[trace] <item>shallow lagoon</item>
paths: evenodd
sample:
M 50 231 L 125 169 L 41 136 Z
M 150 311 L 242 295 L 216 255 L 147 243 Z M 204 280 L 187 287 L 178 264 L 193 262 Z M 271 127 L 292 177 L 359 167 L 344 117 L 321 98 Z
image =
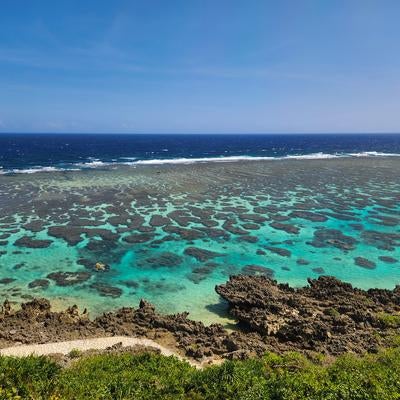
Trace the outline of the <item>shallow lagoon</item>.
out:
M 400 162 L 399 158 L 377 158 L 345 158 L 322 160 L 289 160 L 206 163 L 180 165 L 116 166 L 91 170 L 9 175 L 0 176 L 0 288 L 1 296 L 17 302 L 36 296 L 50 297 L 56 305 L 76 303 L 94 314 L 121 306 L 136 306 L 143 296 L 164 312 L 190 311 L 192 317 L 208 322 L 225 320 L 219 315 L 224 309 L 213 289 L 234 273 L 264 274 L 294 285 L 304 285 L 307 278 L 329 273 L 362 288 L 377 287 L 393 288 L 400 280 Z

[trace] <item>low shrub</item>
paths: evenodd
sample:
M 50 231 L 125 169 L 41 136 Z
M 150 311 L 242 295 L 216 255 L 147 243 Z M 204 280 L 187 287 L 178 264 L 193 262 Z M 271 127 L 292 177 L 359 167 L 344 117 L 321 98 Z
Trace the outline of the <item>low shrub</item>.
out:
M 312 361 L 297 353 L 288 353 L 282 356 L 270 353 L 259 359 L 252 359 L 241 361 L 226 361 L 220 365 L 212 366 L 199 370 L 176 358 L 147 353 L 139 354 L 109 354 L 89 356 L 82 355 L 65 368 L 61 368 L 55 363 L 44 357 L 11 358 L 7 357 L 0 357 L 0 399 L 49 399 L 53 400 L 76 399 L 134 399 L 237 400 L 337 400 L 391 400 L 400 399 L 400 347 L 393 348 L 360 357 L 353 355 L 343 355 L 330 363 L 322 356 Z
M 378 315 L 377 313 L 377 318 L 381 324 L 385 327 L 390 328 L 399 328 L 400 326 L 400 315 L 396 315 L 385 313 L 379 313 Z

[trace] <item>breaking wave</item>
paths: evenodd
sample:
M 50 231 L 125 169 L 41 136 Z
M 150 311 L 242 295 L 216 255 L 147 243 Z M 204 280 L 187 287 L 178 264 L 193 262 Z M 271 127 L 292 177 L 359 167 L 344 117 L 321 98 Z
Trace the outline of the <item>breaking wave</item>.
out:
M 55 166 L 35 166 L 28 168 L 22 168 L 4 169 L 0 166 L 0 175 L 15 174 L 30 174 L 42 172 L 52 172 L 75 171 L 90 169 L 110 167 L 122 165 L 128 166 L 147 165 L 182 164 L 207 163 L 212 162 L 220 162 L 261 161 L 288 160 L 317 160 L 341 158 L 362 157 L 400 157 L 400 153 L 388 153 L 372 151 L 354 153 L 339 153 L 331 154 L 322 152 L 307 154 L 289 155 L 272 157 L 270 156 L 247 156 L 245 155 L 239 156 L 204 157 L 200 158 L 173 158 L 151 159 L 138 159 L 135 157 L 122 157 L 118 160 L 106 161 L 90 158 L 85 162 L 74 163 L 69 165 Z

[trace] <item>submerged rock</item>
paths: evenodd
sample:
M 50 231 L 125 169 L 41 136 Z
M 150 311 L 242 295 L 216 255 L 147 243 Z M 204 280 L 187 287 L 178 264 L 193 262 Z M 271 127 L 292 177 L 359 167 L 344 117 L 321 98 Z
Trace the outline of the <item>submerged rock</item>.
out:
M 199 261 L 203 262 L 214 258 L 223 256 L 223 254 L 195 247 L 189 247 L 185 249 L 184 254 L 191 256 L 195 258 Z
M 40 240 L 32 238 L 27 236 L 24 236 L 14 242 L 14 245 L 19 247 L 38 248 L 46 248 L 50 246 L 52 242 L 51 240 Z
M 388 256 L 379 256 L 378 259 L 386 263 L 392 264 L 398 262 L 398 260 L 396 258 Z
M 317 229 L 314 233 L 314 237 L 312 242 L 306 243 L 317 248 L 324 247 L 328 247 L 330 246 L 338 248 L 345 251 L 352 250 L 356 247 L 357 240 L 350 236 L 344 235 L 341 231 L 334 229 L 327 229 Z
M 293 234 L 297 234 L 301 231 L 300 230 L 299 228 L 295 226 L 290 224 L 286 224 L 279 222 L 274 222 L 269 224 L 272 228 L 285 231 L 286 233 Z
M 279 255 L 283 257 L 291 257 L 291 253 L 289 250 L 281 248 L 270 246 L 266 246 L 266 250 L 267 249 L 271 252 Z
M 309 265 L 310 263 L 311 262 L 302 258 L 300 258 L 295 262 L 299 265 Z
M 246 265 L 246 266 L 242 268 L 242 273 L 246 275 L 253 275 L 251 276 L 258 275 L 263 275 L 272 278 L 275 272 L 272 269 L 265 267 L 257 265 Z
M 121 296 L 123 292 L 120 288 L 113 286 L 103 282 L 98 282 L 91 284 L 89 287 L 95 290 L 99 293 L 100 296 L 107 297 L 117 298 Z
M 187 275 L 187 278 L 194 283 L 197 284 L 208 277 L 214 270 L 218 265 L 219 264 L 212 263 L 208 263 L 203 266 L 199 267 L 194 267 L 191 273 Z
M 354 260 L 356 265 L 368 269 L 373 269 L 376 267 L 376 263 L 363 257 L 356 257 Z
M 82 283 L 88 280 L 91 276 L 90 272 L 83 271 L 71 272 L 67 271 L 67 272 L 60 271 L 58 272 L 51 273 L 47 275 L 47 278 L 55 281 L 57 286 L 70 286 Z
M 228 232 L 235 235 L 247 235 L 248 233 L 249 232 L 235 225 L 234 222 L 230 221 L 225 221 L 223 225 L 222 226 L 223 229 Z
M 246 223 L 242 224 L 242 227 L 246 230 L 258 230 L 260 229 L 260 225 L 253 223 Z
M 4 279 L 0 279 L 0 284 L 2 284 L 6 285 L 11 283 L 17 280 L 14 278 L 2 278 Z
M 50 284 L 49 280 L 45 279 L 36 279 L 28 284 L 28 286 L 30 289 L 39 288 L 46 289 L 49 285 Z
M 83 233 L 82 229 L 78 227 L 62 226 L 52 226 L 48 228 L 48 235 L 56 238 L 60 238 L 65 240 L 70 246 L 74 246 L 79 243 L 82 239 L 81 234 Z
M 24 229 L 32 232 L 35 233 L 42 231 L 45 227 L 45 222 L 41 220 L 35 220 L 33 221 L 28 223 L 23 226 Z
M 139 266 L 143 267 L 158 268 L 162 267 L 166 267 L 170 268 L 175 267 L 181 264 L 183 260 L 182 257 L 174 253 L 168 252 L 164 252 L 149 258 L 141 262 L 139 262 Z
M 140 243 L 144 243 L 149 241 L 153 239 L 153 235 L 146 233 L 142 233 L 138 234 L 132 234 L 124 237 L 123 240 L 128 243 L 133 244 Z
M 139 287 L 139 283 L 137 281 L 131 280 L 124 280 L 119 282 L 121 283 L 121 284 L 129 288 L 133 288 L 135 289 Z
M 248 235 L 243 235 L 239 237 L 239 240 L 242 241 L 250 243 L 257 243 L 259 239 L 257 238 L 259 237 Z
M 165 232 L 178 235 L 183 240 L 185 240 L 190 241 L 199 239 L 204 237 L 205 233 L 197 229 L 191 229 L 179 227 L 180 226 L 167 225 L 162 228 L 164 232 Z
M 170 219 L 166 217 L 164 217 L 160 215 L 152 215 L 151 220 L 150 218 L 149 224 L 153 227 L 159 227 L 167 225 L 171 223 Z
M 395 248 L 400 246 L 400 233 L 396 233 L 392 232 L 393 233 L 373 231 L 367 230 L 369 231 L 363 231 L 361 235 L 362 239 L 364 240 L 366 244 L 373 246 L 379 249 L 393 251 Z
M 311 212 L 310 211 L 296 210 L 289 214 L 289 217 L 294 218 L 298 218 L 303 219 L 314 222 L 323 222 L 327 221 L 328 218 L 324 215 Z
M 268 220 L 267 219 L 265 216 L 264 216 L 257 213 L 247 213 L 245 214 L 239 214 L 238 217 L 241 221 L 249 221 L 254 223 L 258 223 L 260 224 Z

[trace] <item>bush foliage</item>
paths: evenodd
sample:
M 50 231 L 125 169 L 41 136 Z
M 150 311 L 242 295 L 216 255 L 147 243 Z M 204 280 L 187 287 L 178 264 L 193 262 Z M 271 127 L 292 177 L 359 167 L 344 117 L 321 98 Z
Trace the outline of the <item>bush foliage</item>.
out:
M 0 357 L 0 399 L 50 399 L 54 400 L 69 399 L 183 399 L 198 400 L 202 399 L 223 400 L 236 399 L 251 400 L 255 399 L 272 400 L 334 400 L 338 399 L 365 400 L 371 399 L 382 400 L 391 400 L 400 399 L 400 348 L 396 347 L 376 354 L 359 357 L 352 355 L 346 355 L 338 358 L 333 362 L 329 362 L 322 357 L 313 362 L 296 353 L 288 353 L 282 356 L 267 354 L 261 359 L 252 359 L 244 361 L 227 361 L 217 366 L 213 366 L 198 370 L 175 358 L 145 353 L 135 355 L 131 354 L 83 356 L 73 360 L 69 367 L 62 368 L 46 357 L 34 357 L 20 358 Z

